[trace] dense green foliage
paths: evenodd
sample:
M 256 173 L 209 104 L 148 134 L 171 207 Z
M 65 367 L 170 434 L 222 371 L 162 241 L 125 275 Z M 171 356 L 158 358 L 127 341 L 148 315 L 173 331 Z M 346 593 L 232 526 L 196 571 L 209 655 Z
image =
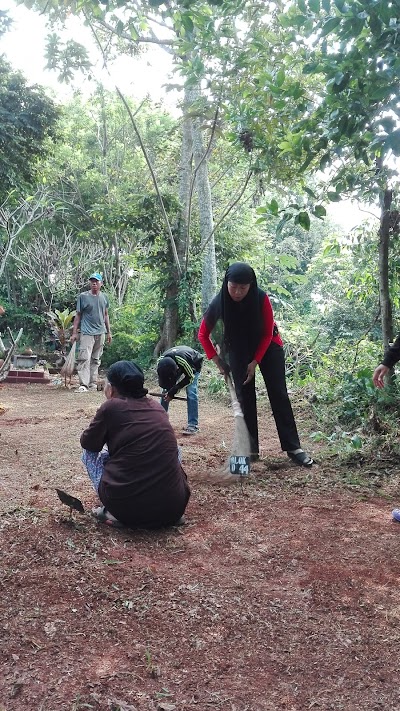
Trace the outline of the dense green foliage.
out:
M 337 447 L 359 450 L 372 431 L 389 428 L 385 413 L 392 414 L 397 396 L 395 386 L 381 394 L 372 387 L 371 375 L 382 354 L 378 287 L 378 219 L 368 220 L 348 235 L 326 218 L 328 204 L 350 197 L 376 209 L 388 187 L 393 193 L 390 239 L 389 294 L 395 320 L 399 317 L 397 165 L 393 158 L 400 155 L 398 83 L 399 67 L 399 9 L 398 2 L 322 0 L 297 0 L 292 3 L 231 0 L 192 3 L 185 0 L 131 2 L 84 0 L 80 3 L 38 0 L 33 4 L 56 23 L 73 13 L 90 25 L 106 64 L 114 52 L 132 56 L 152 41 L 172 52 L 176 72 L 185 95 L 196 94 L 185 116 L 200 122 L 211 197 L 218 284 L 230 261 L 248 260 L 257 271 L 260 285 L 269 292 L 284 340 L 291 381 L 315 408 L 322 429 L 314 436 Z M 186 185 L 189 203 L 184 203 L 183 123 L 147 100 L 142 105 L 96 86 L 90 100 L 77 96 L 64 107 L 55 129 L 53 114 L 43 115 L 43 136 L 25 146 L 26 175 L 17 165 L 5 188 L 14 185 L 23 195 L 37 165 L 52 198 L 53 212 L 34 227 L 28 225 L 18 237 L 8 257 L 0 298 L 7 307 L 6 325 L 23 325 L 30 339 L 40 345 L 46 340 L 45 313 L 50 309 L 74 309 L 76 294 L 85 287 L 86 275 L 95 268 L 104 274 L 105 290 L 110 298 L 114 340 L 103 356 L 105 366 L 118 358 L 136 357 L 145 367 L 155 361 L 153 353 L 168 318 L 168 307 L 174 305 L 178 316 L 176 340 L 197 346 L 196 331 L 201 315 L 202 281 L 213 263 L 204 259 L 208 236 L 201 232 L 201 204 L 191 200 L 200 176 L 192 171 Z M 73 80 L 78 69 L 90 69 L 88 47 L 64 42 L 53 32 L 48 45 L 48 61 L 65 80 Z M 21 137 L 16 124 L 9 127 L 16 146 Z M 39 243 L 46 258 L 44 265 L 33 249 Z M 17 300 L 21 305 L 19 313 L 10 305 Z M 56 130 L 59 141 L 50 140 Z
M 59 112 L 53 101 L 48 97 L 40 86 L 29 86 L 22 74 L 14 70 L 4 58 L 0 57 L 0 204 L 4 200 L 11 189 L 19 189 L 23 186 L 29 187 L 38 173 L 39 159 L 43 158 L 46 152 L 46 138 L 54 136 L 56 122 Z

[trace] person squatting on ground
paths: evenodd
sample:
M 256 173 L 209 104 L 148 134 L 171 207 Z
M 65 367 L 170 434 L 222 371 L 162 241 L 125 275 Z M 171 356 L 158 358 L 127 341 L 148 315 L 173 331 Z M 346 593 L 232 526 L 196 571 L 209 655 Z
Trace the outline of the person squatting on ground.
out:
M 252 460 L 257 459 L 259 455 L 259 447 L 255 382 L 255 371 L 258 364 L 266 386 L 282 449 L 297 464 L 310 467 L 314 461 L 301 447 L 294 417 L 286 386 L 285 367 L 283 344 L 274 319 L 271 303 L 266 293 L 258 287 L 255 272 L 248 264 L 239 262 L 230 266 L 226 271 L 221 290 L 210 304 L 201 323 L 199 331 L 199 339 L 208 358 L 215 362 L 221 373 L 226 374 L 231 369 L 237 396 L 241 405 L 251 440 Z M 227 355 L 229 366 L 218 354 L 209 336 L 220 319 L 223 325 L 222 353 Z
M 196 434 L 199 430 L 198 399 L 198 382 L 204 358 L 202 354 L 188 346 L 182 345 L 166 350 L 159 359 L 157 365 L 158 382 L 160 386 L 165 392 L 162 397 L 161 404 L 166 411 L 168 411 L 169 403 L 180 390 L 186 387 L 187 401 L 187 427 L 183 429 L 183 433 L 187 435 Z
M 72 343 L 78 339 L 78 330 L 80 326 L 78 362 L 77 370 L 80 384 L 76 392 L 86 392 L 91 389 L 97 390 L 98 371 L 100 364 L 106 338 L 109 344 L 112 340 L 108 310 L 109 304 L 107 296 L 101 292 L 102 282 L 102 275 L 98 273 L 92 273 L 89 278 L 90 290 L 83 292 L 78 296 L 76 309 L 77 313 L 74 320 L 71 338 Z
M 104 391 L 106 400 L 97 411 L 88 428 L 82 433 L 80 441 L 83 448 L 82 460 L 103 506 L 94 509 L 93 513 L 98 520 L 113 526 L 125 525 L 129 527 L 156 528 L 178 524 L 183 515 L 190 496 L 186 475 L 179 461 L 177 440 L 167 415 L 159 402 L 146 396 L 147 391 L 144 387 L 143 371 L 133 361 L 118 361 L 109 368 Z
M 387 348 L 381 364 L 377 366 L 373 374 L 373 382 L 376 387 L 383 388 L 385 384 L 385 377 L 393 367 L 400 359 L 400 334 L 399 334 L 393 344 Z

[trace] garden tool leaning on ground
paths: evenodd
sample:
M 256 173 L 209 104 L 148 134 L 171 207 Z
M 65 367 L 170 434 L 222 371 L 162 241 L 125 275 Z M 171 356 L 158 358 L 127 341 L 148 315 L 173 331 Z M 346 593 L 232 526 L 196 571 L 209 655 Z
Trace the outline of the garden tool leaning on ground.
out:
M 235 425 L 234 434 L 227 471 L 235 475 L 242 477 L 248 476 L 250 472 L 250 454 L 251 452 L 250 437 L 241 407 L 239 403 L 230 372 L 225 375 L 225 380 L 230 395 Z
M 67 387 L 67 377 L 69 377 L 69 381 L 71 384 L 71 377 L 73 373 L 75 368 L 76 350 L 76 341 L 72 345 L 70 350 L 60 371 L 60 375 L 64 375 L 65 383 L 65 387 Z

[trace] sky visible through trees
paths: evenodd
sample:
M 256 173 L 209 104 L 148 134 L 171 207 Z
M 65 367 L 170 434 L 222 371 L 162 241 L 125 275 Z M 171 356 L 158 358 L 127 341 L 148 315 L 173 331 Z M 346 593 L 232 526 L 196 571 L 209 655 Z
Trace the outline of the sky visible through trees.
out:
M 47 33 L 45 19 L 37 13 L 22 6 L 17 6 L 9 0 L 10 15 L 14 23 L 10 31 L 0 38 L 0 48 L 12 65 L 26 76 L 27 80 L 50 88 L 62 99 L 71 97 L 73 90 L 71 86 L 59 83 L 56 72 L 45 69 L 46 61 L 44 54 L 45 38 Z M 153 101 L 162 101 L 169 112 L 176 113 L 177 94 L 173 91 L 168 92 L 162 87 L 167 81 L 172 67 L 170 58 L 161 48 L 152 46 L 142 57 L 129 59 L 123 56 L 113 63 L 112 77 L 99 65 L 96 70 L 98 77 L 107 89 L 113 90 L 116 82 L 123 91 L 133 98 L 141 100 L 149 93 Z M 93 47 L 93 43 L 89 30 L 85 29 L 77 18 L 70 18 L 64 34 L 69 37 L 73 35 L 89 46 Z M 77 74 L 74 81 L 74 88 L 78 82 L 82 90 L 89 95 L 93 90 L 93 83 Z M 34 34 L 35 41 L 31 41 Z
M 9 13 L 13 20 L 13 25 L 10 31 L 1 37 L 1 49 L 13 66 L 23 72 L 29 82 L 36 83 L 48 88 L 62 101 L 69 99 L 78 85 L 83 94 L 89 96 L 93 89 L 93 83 L 77 73 L 73 85 L 62 84 L 58 81 L 56 72 L 46 69 L 45 49 L 46 25 L 45 19 L 37 13 L 22 6 L 18 6 L 9 0 Z M 176 82 L 180 80 L 175 76 L 171 78 L 172 63 L 167 53 L 160 47 L 150 46 L 142 56 L 133 58 L 120 57 L 111 65 L 111 75 L 99 64 L 96 68 L 96 78 L 100 80 L 106 88 L 113 90 L 116 83 L 130 96 L 140 101 L 148 94 L 153 101 L 162 103 L 166 110 L 174 115 L 178 115 L 177 104 L 180 95 L 175 91 L 167 91 L 164 85 L 170 81 Z M 350 230 L 359 224 L 365 217 L 365 213 L 356 204 L 349 201 L 342 201 L 339 211 L 336 205 L 328 206 L 328 213 L 331 219 L 346 230 Z M 89 31 L 73 16 L 65 29 L 65 37 L 77 37 L 89 47 L 94 47 Z M 34 43 L 31 36 L 35 37 Z

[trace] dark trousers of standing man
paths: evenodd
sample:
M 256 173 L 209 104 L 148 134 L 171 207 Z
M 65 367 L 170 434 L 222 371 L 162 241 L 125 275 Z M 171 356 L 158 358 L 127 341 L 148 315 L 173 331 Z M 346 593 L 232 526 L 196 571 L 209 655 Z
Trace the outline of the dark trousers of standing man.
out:
M 284 348 L 272 341 L 259 366 L 265 383 L 281 446 L 283 451 L 292 451 L 301 447 L 292 408 L 287 391 L 285 369 Z M 236 353 L 229 351 L 229 359 L 237 396 L 242 408 L 245 420 L 251 438 L 252 454 L 259 454 L 259 449 L 256 394 L 254 377 L 249 384 L 242 386 L 246 376 L 247 367 L 250 361 L 246 353 Z

